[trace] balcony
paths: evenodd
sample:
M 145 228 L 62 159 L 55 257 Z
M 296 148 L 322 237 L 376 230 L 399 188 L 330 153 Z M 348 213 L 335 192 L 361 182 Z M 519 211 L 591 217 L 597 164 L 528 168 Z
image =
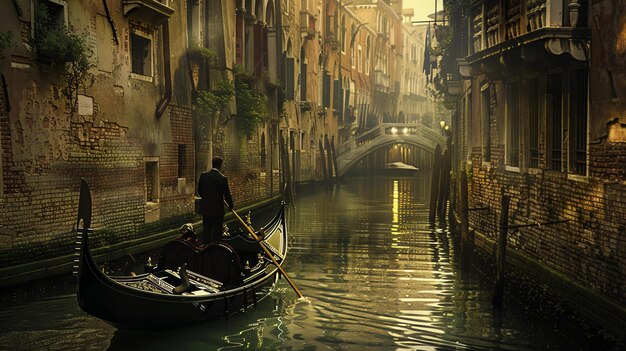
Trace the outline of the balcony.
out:
M 315 35 L 316 22 L 317 18 L 307 10 L 300 11 L 300 22 L 301 28 L 300 26 L 302 37 L 305 39 L 312 39 Z
M 588 60 L 588 47 L 591 34 L 588 25 L 588 0 L 505 0 L 500 2 L 488 0 L 478 0 L 473 2 L 469 9 L 469 18 L 470 30 L 468 56 L 464 58 L 464 64 L 471 66 L 472 74 L 515 71 L 524 63 L 552 65 L 556 66 L 567 62 L 580 63 Z M 459 66 L 462 76 L 467 76 L 467 66 Z M 562 54 L 569 54 L 565 60 Z
M 154 27 L 158 26 L 164 21 L 168 19 L 174 12 L 174 10 L 158 1 L 154 0 L 123 0 L 123 11 L 125 16 L 132 17 L 138 20 L 149 24 Z

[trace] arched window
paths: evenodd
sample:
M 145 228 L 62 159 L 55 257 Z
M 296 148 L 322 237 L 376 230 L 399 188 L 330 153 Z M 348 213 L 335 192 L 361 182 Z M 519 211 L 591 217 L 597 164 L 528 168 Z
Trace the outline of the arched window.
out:
M 266 164 L 267 154 L 266 146 L 265 133 L 263 132 L 261 136 L 260 145 L 260 164 L 261 168 L 265 168 Z
M 346 30 L 345 15 L 342 15 L 341 22 L 341 36 L 340 41 L 341 39 L 341 50 L 345 55 L 346 41 Z
M 265 17 L 265 22 L 267 26 L 272 27 L 275 25 L 275 21 L 274 4 L 272 0 L 268 1 L 265 14 L 266 18 Z
M 352 41 L 352 37 L 356 37 L 356 32 L 355 34 L 356 29 L 354 23 L 351 26 L 351 43 L 350 41 L 351 48 L 350 46 L 351 52 L 351 67 L 354 68 L 355 66 L 355 45 L 354 45 L 356 41 Z
M 366 48 L 365 67 L 365 71 L 366 75 L 369 75 L 370 61 L 370 54 L 371 48 L 370 37 L 368 34 L 366 41 Z
M 306 47 L 302 46 L 300 52 L 300 101 L 306 101 L 307 99 L 307 64 L 306 57 L 305 48 Z

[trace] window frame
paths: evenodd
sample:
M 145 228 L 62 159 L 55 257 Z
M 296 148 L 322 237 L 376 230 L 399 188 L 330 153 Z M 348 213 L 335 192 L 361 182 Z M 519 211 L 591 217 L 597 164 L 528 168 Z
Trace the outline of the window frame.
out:
M 564 72 L 561 70 L 549 71 L 546 80 L 546 125 L 545 132 L 546 140 L 544 144 L 546 152 L 546 160 L 545 168 L 551 170 L 562 172 L 564 163 L 563 152 L 564 151 L 563 142 L 564 100 Z M 558 97 L 559 101 L 558 105 L 554 103 L 554 94 L 551 88 L 557 88 L 560 94 Z M 555 114 L 554 107 L 559 106 L 559 112 L 558 121 L 555 120 Z M 554 158 L 556 152 L 559 155 L 559 159 Z M 555 122 L 559 122 L 558 128 L 555 128 Z M 550 81 L 553 79 L 557 80 L 554 82 Z M 554 148 L 558 145 L 559 149 Z M 561 140 L 556 141 L 557 138 Z
M 154 77 L 155 73 L 155 60 L 156 56 L 155 54 L 154 33 L 135 27 L 131 26 L 129 33 L 130 59 L 130 77 L 136 79 L 151 82 L 153 82 Z M 133 36 L 137 36 L 143 38 L 149 42 L 149 47 L 148 52 L 150 60 L 149 65 L 150 73 L 149 75 L 138 73 L 133 71 Z M 144 61 L 144 70 L 146 64 Z
M 567 158 L 567 174 L 580 177 L 587 177 L 589 172 L 589 108 L 589 69 L 585 67 L 583 68 L 568 71 L 569 80 L 568 101 L 568 117 L 566 122 L 568 127 L 567 134 L 568 143 L 566 152 Z M 572 112 L 575 103 L 576 104 L 578 114 Z M 585 78 L 578 80 L 574 79 L 574 75 L 581 75 L 577 78 Z M 572 96 L 574 90 L 580 94 L 576 96 Z M 579 159 L 581 152 L 583 156 L 581 162 Z M 581 137 L 584 145 L 579 144 Z M 579 128 L 583 128 L 582 133 Z M 582 149 L 578 148 L 582 145 Z
M 63 25 L 67 28 L 69 24 L 68 7 L 66 0 L 32 0 L 31 4 L 32 8 L 31 15 L 31 38 L 35 38 L 36 34 L 35 25 L 34 25 L 37 19 L 36 14 L 35 8 L 38 3 L 50 3 L 54 4 L 63 8 Z
M 489 83 L 485 83 L 480 88 L 480 112 L 481 134 L 481 159 L 482 163 L 489 164 L 491 161 L 492 152 L 491 154 L 491 119 L 492 115 L 491 106 L 491 88 Z M 487 103 L 485 105 L 485 94 L 487 99 L 486 98 Z
M 520 97 L 521 97 L 521 84 L 519 80 L 515 79 L 506 83 L 505 126 L 506 133 L 505 154 L 505 163 L 507 166 L 507 170 L 514 170 L 519 171 L 521 164 L 522 146 L 522 125 Z M 515 148 L 512 145 L 516 142 L 517 144 Z

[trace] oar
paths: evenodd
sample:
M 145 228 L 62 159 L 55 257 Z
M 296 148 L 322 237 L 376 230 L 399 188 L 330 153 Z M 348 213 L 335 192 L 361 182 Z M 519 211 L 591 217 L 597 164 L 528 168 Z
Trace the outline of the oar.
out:
M 295 285 L 286 273 L 278 263 L 275 258 L 261 241 L 252 228 L 245 223 L 245 222 L 238 214 L 235 210 L 231 208 L 231 211 L 257 242 L 261 247 L 268 257 L 270 257 L 273 262 L 279 270 L 280 272 L 286 279 L 298 296 L 300 298 L 304 297 L 303 296 Z M 228 208 L 228 202 L 224 201 Z

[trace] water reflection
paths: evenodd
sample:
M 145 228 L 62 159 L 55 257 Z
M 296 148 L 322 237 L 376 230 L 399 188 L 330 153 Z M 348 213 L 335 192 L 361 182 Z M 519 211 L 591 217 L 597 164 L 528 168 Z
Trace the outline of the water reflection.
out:
M 548 322 L 543 323 L 507 298 L 502 313 L 492 312 L 490 298 L 492 284 L 475 269 L 461 270 L 455 245 L 445 228 L 431 228 L 427 222 L 428 214 L 429 179 L 419 176 L 415 178 L 353 178 L 334 190 L 298 195 L 296 208 L 289 209 L 290 250 L 285 268 L 306 298 L 298 300 L 286 281 L 281 281 L 269 297 L 259 303 L 257 308 L 230 318 L 166 332 L 138 332 L 118 331 L 104 323 L 82 313 L 78 308 L 73 295 L 64 295 L 4 308 L 0 312 L 0 349 L 96 349 L 122 350 L 135 349 L 165 350 L 494 350 L 579 349 L 585 347 L 575 335 L 563 335 Z

